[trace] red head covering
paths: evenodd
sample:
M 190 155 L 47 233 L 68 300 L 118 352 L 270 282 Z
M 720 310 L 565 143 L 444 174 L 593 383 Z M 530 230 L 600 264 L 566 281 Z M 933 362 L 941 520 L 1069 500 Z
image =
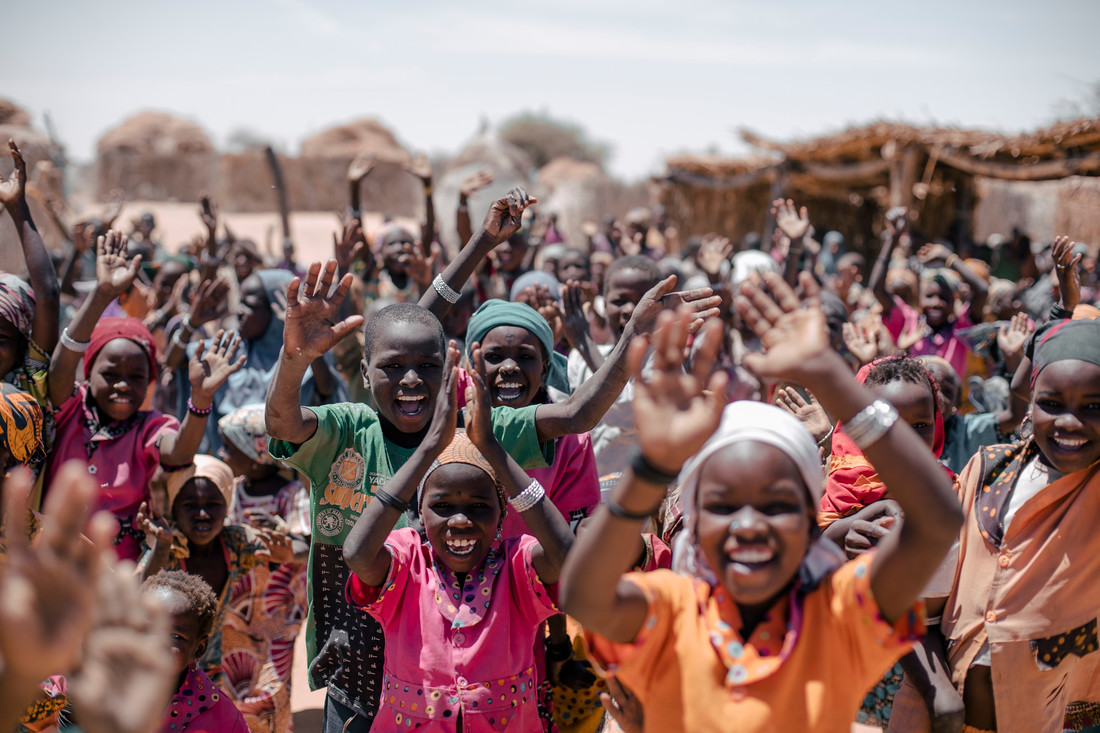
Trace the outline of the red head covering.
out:
M 838 423 L 832 437 L 832 451 L 824 494 L 820 503 L 819 522 L 825 526 L 838 518 L 847 516 L 870 504 L 885 498 L 887 487 L 878 476 L 877 472 L 861 451 L 842 429 L 842 424 Z M 935 426 L 933 452 L 936 458 L 940 457 L 944 449 L 945 435 L 944 419 L 940 409 L 935 381 L 931 374 L 924 370 L 932 389 L 935 414 Z M 894 357 L 887 357 L 863 366 L 856 375 L 857 381 L 863 384 L 874 366 Z
M 92 367 L 99 353 L 108 342 L 117 339 L 127 339 L 139 345 L 146 354 L 149 364 L 149 371 L 150 380 L 155 379 L 157 372 L 156 347 L 151 334 L 141 321 L 135 318 L 106 318 L 99 321 L 92 334 L 89 346 L 84 356 L 84 373 L 85 379 L 89 378 Z

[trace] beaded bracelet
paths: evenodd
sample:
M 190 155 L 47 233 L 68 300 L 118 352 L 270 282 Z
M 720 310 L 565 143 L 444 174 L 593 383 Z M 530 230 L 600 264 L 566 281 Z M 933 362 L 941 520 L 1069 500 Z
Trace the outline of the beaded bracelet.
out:
M 432 284 L 437 293 L 447 301 L 452 304 L 456 303 L 460 297 L 460 293 L 451 288 L 443 279 L 441 273 L 434 278 Z
M 210 415 L 213 409 L 212 405 L 210 408 L 203 409 L 197 408 L 192 402 L 191 398 L 188 398 L 187 405 L 188 411 L 199 417 L 206 417 Z
M 509 499 L 509 503 L 514 510 L 521 513 L 526 511 L 535 506 L 545 495 L 545 490 L 537 479 L 532 479 L 531 483 L 518 495 Z

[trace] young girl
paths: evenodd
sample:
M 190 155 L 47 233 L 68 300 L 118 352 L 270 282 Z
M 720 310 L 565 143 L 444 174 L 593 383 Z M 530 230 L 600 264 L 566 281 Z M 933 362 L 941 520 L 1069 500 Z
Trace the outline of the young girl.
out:
M 232 472 L 226 464 L 211 456 L 197 455 L 192 466 L 168 475 L 167 502 L 171 524 L 151 513 L 144 503 L 136 519 L 153 543 L 138 565 L 145 578 L 163 569 L 180 570 L 200 576 L 213 590 L 217 597 L 216 618 L 201 656 L 202 669 L 218 684 L 222 684 L 222 629 L 231 588 L 254 567 L 275 560 L 268 543 L 277 544 L 273 535 L 261 535 L 250 527 L 225 524 L 227 509 L 232 496 L 234 482 Z M 287 559 L 286 546 L 278 546 L 284 551 L 278 559 Z
M 961 535 L 959 565 L 942 621 L 953 678 L 965 701 L 967 725 L 976 730 L 1042 732 L 1081 729 L 1100 720 L 1096 584 L 1100 574 L 1100 548 L 1095 527 L 1100 507 L 1100 320 L 1054 321 L 1036 333 L 1026 352 L 1031 360 L 1031 414 L 1034 436 L 1021 444 L 986 447 L 971 460 L 959 479 L 965 521 Z
M 386 639 L 382 702 L 372 731 L 394 731 L 421 725 L 453 731 L 542 730 L 536 705 L 537 679 L 533 649 L 541 623 L 556 612 L 548 587 L 555 583 L 572 538 L 568 524 L 548 500 L 538 480 L 531 480 L 499 444 L 492 431 L 489 400 L 479 348 L 474 350 L 474 385 L 467 390 L 467 432 L 456 430 L 455 363 L 459 354 L 451 341 L 444 369 L 444 384 L 435 407 L 436 415 L 422 444 L 364 510 L 344 545 L 344 556 L 353 573 L 347 584 L 347 597 L 380 622 Z M 526 518 L 532 534 L 508 540 L 497 539 L 508 504 Z M 415 529 L 390 530 L 415 496 L 428 540 L 423 544 Z
M 165 712 L 159 729 L 160 733 L 250 733 L 243 717 L 233 704 L 200 668 L 199 661 L 207 647 L 217 614 L 217 599 L 209 585 L 199 576 L 179 571 L 160 571 L 146 580 L 143 585 L 143 592 L 154 597 L 167 608 L 171 616 L 171 646 L 178 676 L 174 693 Z
M 113 231 L 97 241 L 97 285 L 77 313 L 70 327 L 63 333 L 50 366 L 49 391 L 52 402 L 61 406 L 57 414 L 57 439 L 47 471 L 48 483 L 67 459 L 83 460 L 101 488 L 96 510 L 111 511 L 121 525 L 116 540 L 120 559 L 137 560 L 142 531 L 132 523 L 140 505 L 150 498 L 149 483 L 158 465 L 170 470 L 190 465 L 200 442 L 216 391 L 243 363 L 244 357 L 234 360 L 240 338 L 220 331 L 214 347 L 197 350 L 189 365 L 192 395 L 182 424 L 156 410 L 140 410 L 150 385 L 155 382 L 157 363 L 153 338 L 139 320 L 131 318 L 99 319 L 105 307 L 134 281 L 141 256 L 128 263 L 124 257 L 127 239 Z M 74 384 L 75 369 L 83 358 L 85 381 Z
M 225 686 L 254 733 L 281 733 L 291 729 L 291 668 L 293 649 L 307 606 L 305 565 L 310 534 L 308 492 L 300 481 L 286 479 L 278 472 L 280 467 L 268 451 L 262 404 L 245 406 L 219 420 L 225 462 L 235 474 L 235 486 L 226 522 L 289 535 L 296 561 L 274 565 L 259 564 L 234 583 L 230 591 L 222 631 L 222 667 L 225 673 Z
M 636 387 L 635 407 L 640 448 L 623 479 L 568 558 L 562 582 L 562 606 L 599 636 L 591 641 L 595 657 L 641 700 L 647 731 L 728 729 L 733 720 L 741 731 L 847 730 L 867 689 L 905 652 L 922 625 L 915 599 L 953 541 L 961 517 L 948 480 L 919 438 L 887 402 L 876 399 L 852 378 L 840 356 L 830 349 L 823 314 L 814 296 L 805 308 L 777 274 L 763 277 L 775 299 L 753 284 L 742 285 L 737 309 L 762 340 L 767 352 L 746 355 L 745 365 L 762 378 L 794 382 L 811 389 L 830 413 L 838 417 L 887 481 L 906 514 L 905 529 L 855 561 L 843 565 L 819 538 L 815 516 L 823 480 L 816 444 L 804 426 L 779 408 L 747 401 L 724 405 L 725 375 L 717 373 L 704 383 L 720 339 L 714 334 L 691 376 L 682 373 L 687 317 L 665 318 L 655 339 L 652 378 L 644 379 L 640 368 L 646 344 L 637 341 L 630 347 Z M 663 571 L 621 577 L 632 561 L 640 523 L 653 512 L 681 468 L 681 499 L 694 578 Z M 813 297 L 817 287 L 804 272 L 803 287 Z

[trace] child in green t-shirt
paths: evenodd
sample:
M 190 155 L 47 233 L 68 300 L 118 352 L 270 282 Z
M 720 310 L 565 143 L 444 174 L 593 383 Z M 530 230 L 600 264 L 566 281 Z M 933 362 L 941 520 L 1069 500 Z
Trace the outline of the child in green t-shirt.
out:
M 351 287 L 351 275 L 346 273 L 333 293 L 337 262 L 312 263 L 304 283 L 294 280 L 288 287 L 284 347 L 267 397 L 266 418 L 272 454 L 303 472 L 310 479 L 312 539 L 308 573 L 310 605 L 306 628 L 311 687 L 328 686 L 324 719 L 351 733 L 369 730 L 379 700 L 383 655 L 381 630 L 370 617 L 347 602 L 343 594 L 349 571 L 342 558 L 342 545 L 349 530 L 376 492 L 412 454 L 428 430 L 442 379 L 445 351 L 444 335 L 439 319 L 487 252 L 518 229 L 524 208 L 535 202 L 520 188 L 492 204 L 482 228 L 437 279 L 418 305 L 396 304 L 378 311 L 364 328 L 363 376 L 377 409 L 350 403 L 310 408 L 301 407 L 299 384 L 307 366 L 359 327 L 363 317 L 355 315 L 340 320 L 340 307 Z M 637 307 L 620 340 L 600 369 L 566 401 L 514 410 L 505 406 L 493 409 L 492 426 L 498 441 L 525 470 L 551 464 L 554 438 L 591 429 L 616 399 L 629 377 L 625 355 L 632 336 L 648 333 L 662 308 L 688 304 L 700 319 L 716 314 L 719 299 L 708 289 L 673 294 L 674 278 L 667 279 L 649 291 Z

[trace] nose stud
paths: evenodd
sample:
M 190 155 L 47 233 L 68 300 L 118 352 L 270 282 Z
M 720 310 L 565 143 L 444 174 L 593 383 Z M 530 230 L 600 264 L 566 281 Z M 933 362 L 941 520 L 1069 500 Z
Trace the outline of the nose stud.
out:
M 733 519 L 729 525 L 729 532 L 735 532 L 741 530 L 745 526 L 743 522 L 739 519 Z

